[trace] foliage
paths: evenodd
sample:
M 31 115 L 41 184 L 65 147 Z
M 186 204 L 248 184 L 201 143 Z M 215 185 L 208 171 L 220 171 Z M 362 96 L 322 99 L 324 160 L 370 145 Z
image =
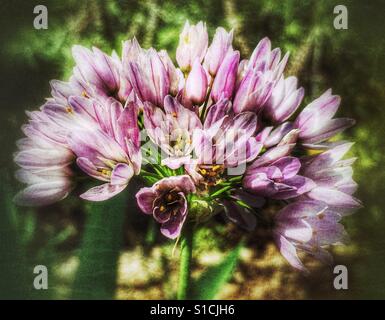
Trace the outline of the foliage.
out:
M 239 257 L 240 252 L 244 244 L 242 240 L 236 247 L 230 250 L 226 257 L 218 264 L 210 267 L 193 283 L 191 292 L 190 299 L 203 300 L 210 300 L 215 298 L 222 288 L 227 282 L 230 278 L 233 272 Z

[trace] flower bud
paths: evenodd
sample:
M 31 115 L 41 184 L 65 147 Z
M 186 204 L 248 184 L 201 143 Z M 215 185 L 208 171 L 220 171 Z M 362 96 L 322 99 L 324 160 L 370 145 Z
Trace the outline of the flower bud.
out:
M 198 59 L 196 59 L 193 65 L 192 69 L 187 78 L 186 83 L 185 90 L 186 98 L 190 100 L 194 105 L 199 105 L 203 103 L 205 99 L 208 85 L 207 77 L 206 72 L 200 63 Z
M 204 65 L 208 71 L 212 76 L 215 76 L 217 72 L 227 53 L 233 51 L 232 47 L 233 33 L 232 29 L 228 34 L 225 29 L 221 28 L 217 28 L 217 29 L 212 42 L 209 48 L 205 57 Z
M 228 54 L 219 68 L 218 72 L 214 80 L 212 91 L 212 97 L 215 102 L 219 101 L 220 98 L 224 98 L 228 99 L 232 97 L 235 86 L 240 55 L 238 51 L 233 52 Z
M 200 22 L 196 25 L 190 25 L 188 21 L 187 21 L 182 32 L 179 37 L 179 44 L 176 53 L 176 59 L 180 67 L 184 72 L 190 70 L 195 59 L 198 58 L 200 63 L 202 61 L 206 53 L 208 45 L 208 35 L 207 31 L 206 26 L 203 22 Z

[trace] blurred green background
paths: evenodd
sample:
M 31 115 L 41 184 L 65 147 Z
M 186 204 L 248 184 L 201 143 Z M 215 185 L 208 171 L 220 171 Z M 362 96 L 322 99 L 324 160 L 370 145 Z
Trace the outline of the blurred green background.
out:
M 72 70 L 71 45 L 97 46 L 109 53 L 114 49 L 120 54 L 122 40 L 136 36 L 144 47 L 166 48 L 174 57 L 179 32 L 187 18 L 191 22 L 206 21 L 211 37 L 217 26 L 235 29 L 235 45 L 246 57 L 262 37 L 269 36 L 274 46 L 292 52 L 286 75 L 297 75 L 306 91 L 305 104 L 330 87 L 343 97 L 339 115 L 356 118 L 358 124 L 342 137 L 357 142 L 350 153 L 359 158 L 355 166 L 355 177 L 359 184 L 358 195 L 365 207 L 343 221 L 351 236 L 351 242 L 347 247 L 333 248 L 336 264 L 345 264 L 349 271 L 349 290 L 333 290 L 333 271 L 310 260 L 312 273 L 307 277 L 292 269 L 279 254 L 270 240 L 258 230 L 250 234 L 233 277 L 217 298 L 252 299 L 332 299 L 385 298 L 385 196 L 384 192 L 385 170 L 385 72 L 384 1 L 253 0 L 241 1 L 230 0 L 154 1 L 99 1 L 95 0 L 39 1 L 2 0 L 0 7 L 0 94 L 1 113 L 0 136 L 0 298 L 47 299 L 85 298 L 162 299 L 173 297 L 173 285 L 177 276 L 178 254 L 173 252 L 173 244 L 160 236 L 147 217 L 137 211 L 133 195 L 138 186 L 134 183 L 116 200 L 99 205 L 87 204 L 72 196 L 58 204 L 39 209 L 17 208 L 12 203 L 12 197 L 21 187 L 13 177 L 15 169 L 12 159 L 16 140 L 22 136 L 20 126 L 27 120 L 24 111 L 38 108 L 50 94 L 49 79 L 67 79 Z M 236 243 L 240 230 L 220 222 L 201 229 L 196 239 L 194 276 L 221 259 L 225 251 Z M 49 13 L 49 30 L 34 30 L 33 25 L 33 8 L 40 3 L 46 5 Z M 34 265 L 47 265 L 49 272 L 49 290 L 33 289 Z M 348 8 L 348 30 L 335 30 L 333 8 L 341 3 Z

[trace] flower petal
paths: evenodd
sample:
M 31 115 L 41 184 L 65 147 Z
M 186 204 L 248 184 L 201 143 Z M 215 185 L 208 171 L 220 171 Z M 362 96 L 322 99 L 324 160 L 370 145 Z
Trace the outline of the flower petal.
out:
M 125 189 L 127 185 L 112 185 L 109 183 L 107 183 L 102 185 L 94 187 L 90 189 L 86 192 L 80 195 L 81 198 L 86 200 L 98 202 L 100 201 L 104 201 L 109 199 L 116 195 Z
M 147 214 L 152 214 L 153 210 L 153 204 L 156 197 L 156 192 L 152 189 L 154 188 L 144 187 L 139 190 L 136 195 L 137 203 L 139 207 L 142 211 L 143 212 Z
M 276 243 L 281 253 L 290 264 L 294 267 L 300 270 L 305 271 L 306 271 L 306 269 L 303 264 L 300 260 L 297 254 L 295 246 L 287 240 L 284 236 L 278 234 L 275 238 Z
M 125 163 L 118 163 L 114 168 L 112 171 L 110 183 L 112 184 L 110 185 L 127 185 L 130 180 L 134 174 L 134 170 L 133 170 L 132 166 L 129 165 Z

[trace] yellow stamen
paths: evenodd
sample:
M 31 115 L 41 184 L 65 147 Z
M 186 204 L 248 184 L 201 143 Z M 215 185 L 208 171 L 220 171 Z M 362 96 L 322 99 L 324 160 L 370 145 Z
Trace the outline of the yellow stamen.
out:
M 67 113 L 72 114 L 73 114 L 73 108 L 72 107 L 68 105 L 65 110 L 66 110 Z
M 89 98 L 89 97 L 86 91 L 84 91 L 80 94 L 84 97 L 87 98 Z
M 161 205 L 160 208 L 159 208 L 162 213 L 166 208 L 165 207 L 165 206 Z
M 190 38 L 188 34 L 186 34 L 183 38 L 183 40 L 185 44 L 189 44 L 190 42 Z
M 107 169 L 102 169 L 101 172 L 102 175 L 109 176 L 111 175 L 111 171 Z

